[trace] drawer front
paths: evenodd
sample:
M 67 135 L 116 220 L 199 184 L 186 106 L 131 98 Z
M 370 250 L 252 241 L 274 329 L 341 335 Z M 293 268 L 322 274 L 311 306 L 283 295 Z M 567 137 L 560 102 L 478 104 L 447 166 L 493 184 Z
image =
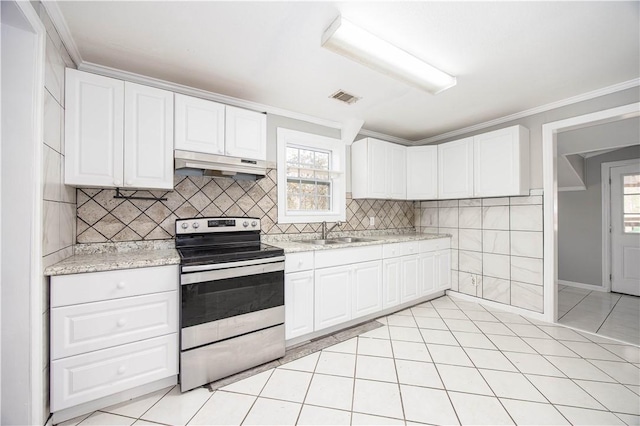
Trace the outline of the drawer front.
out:
M 177 332 L 178 324 L 178 291 L 167 292 L 107 301 L 75 305 L 51 309 L 51 356 L 53 360 L 123 344 Z
M 321 268 L 344 265 L 370 261 L 382 259 L 382 245 L 379 244 L 368 246 L 338 249 L 322 250 L 316 251 L 315 256 L 315 269 Z
M 285 273 L 296 272 L 310 270 L 314 269 L 314 259 L 313 252 L 302 252 L 300 253 L 290 253 L 285 255 Z
M 145 294 L 177 290 L 179 286 L 179 265 L 174 265 L 111 271 L 55 276 L 51 277 L 51 308 L 68 305 L 114 299 Z
M 445 249 L 449 249 L 451 244 L 451 238 L 439 238 L 437 239 L 421 241 L 419 250 L 421 254 L 422 253 L 439 250 Z
M 418 241 L 411 241 L 413 242 L 409 242 L 401 243 L 401 255 L 404 256 L 418 254 L 419 252 L 420 242 Z
M 401 243 L 394 243 L 392 244 L 387 244 L 383 245 L 383 258 L 389 258 L 398 257 L 402 255 L 401 252 Z
M 72 357 L 53 361 L 51 365 L 51 411 L 55 412 L 70 407 L 120 392 L 164 378 L 172 376 L 177 374 L 177 367 L 178 343 L 177 334 L 171 334 L 165 336 Z

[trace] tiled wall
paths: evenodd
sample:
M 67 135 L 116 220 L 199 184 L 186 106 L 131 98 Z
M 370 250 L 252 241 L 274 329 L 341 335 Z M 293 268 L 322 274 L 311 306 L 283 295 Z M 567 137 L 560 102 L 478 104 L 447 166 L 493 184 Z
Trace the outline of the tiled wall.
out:
M 495 198 L 416 202 L 416 228 L 418 232 L 428 233 L 435 232 L 452 234 L 452 290 L 478 297 L 538 312 L 543 312 L 543 215 L 542 196 Z
M 43 226 L 42 231 L 43 269 L 72 255 L 75 236 L 76 192 L 74 188 L 63 185 L 64 167 L 64 146 L 63 142 L 64 126 L 64 68 L 75 66 L 44 8 L 40 2 L 31 2 L 46 29 L 45 72 L 42 166 Z M 43 417 L 39 423 L 44 424 L 49 416 L 49 289 L 47 277 L 42 277 L 42 284 L 43 363 L 42 372 L 44 385 L 43 400 Z
M 167 201 L 122 200 L 113 198 L 115 191 L 110 189 L 91 189 L 81 188 L 77 190 L 77 243 L 148 240 L 170 238 L 174 236 L 175 219 L 202 216 L 243 216 L 258 217 L 262 219 L 263 234 L 294 234 L 319 232 L 320 223 L 277 224 L 277 174 L 275 169 L 270 169 L 266 177 L 255 182 L 234 180 L 229 178 L 208 178 L 175 176 L 175 191 L 123 191 L 129 195 L 166 197 Z M 373 229 L 414 229 L 414 203 L 410 201 L 355 200 L 348 197 L 346 204 L 346 222 L 341 228 L 342 232 Z M 375 226 L 369 226 L 369 217 L 375 217 Z

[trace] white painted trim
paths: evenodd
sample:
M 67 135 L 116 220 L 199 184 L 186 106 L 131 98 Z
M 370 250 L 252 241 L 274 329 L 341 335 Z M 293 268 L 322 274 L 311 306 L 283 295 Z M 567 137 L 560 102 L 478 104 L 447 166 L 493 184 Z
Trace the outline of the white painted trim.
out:
M 592 291 L 607 292 L 611 291 L 606 289 L 602 286 L 599 286 L 588 284 L 569 281 L 559 279 L 558 282 L 559 285 L 563 285 Z
M 576 191 L 585 190 L 586 190 L 586 186 L 582 185 L 584 186 L 563 187 L 558 187 L 558 192 Z
M 360 129 L 362 130 L 358 134 L 367 137 L 371 137 L 377 139 L 383 140 L 388 142 L 397 143 L 402 145 L 411 146 L 416 144 L 417 142 L 398 137 L 393 136 L 378 132 L 370 130 L 364 129 Z
M 544 255 L 543 259 L 544 273 L 544 316 L 546 321 L 557 322 L 557 281 L 558 277 L 557 270 L 557 232 L 558 226 L 557 203 L 557 142 L 556 137 L 557 133 L 587 126 L 609 122 L 617 121 L 622 119 L 640 116 L 640 102 L 609 109 L 545 124 L 542 127 L 544 209 L 543 214 Z
M 611 168 L 637 164 L 638 158 L 618 161 L 601 163 L 601 193 L 602 223 L 601 227 L 602 231 L 602 280 L 606 291 L 610 292 L 612 283 L 610 277 L 612 273 L 611 265 L 612 261 L 611 257 L 612 247 L 611 234 L 609 230 L 611 226 L 611 186 L 610 182 Z
M 77 66 L 83 62 L 79 51 L 64 17 L 58 5 L 57 1 L 43 1 L 41 2 L 51 20 L 53 25 L 61 39 L 71 58 Z
M 640 78 L 630 80 L 609 86 L 579 95 L 533 108 L 485 122 L 442 134 L 412 142 L 414 145 L 428 144 L 480 130 L 505 123 L 573 104 L 635 87 L 640 85 Z
M 480 298 L 451 290 L 447 290 L 445 295 L 465 301 L 480 304 L 488 307 L 492 309 L 497 309 L 531 318 L 540 321 L 547 321 L 544 314 L 532 311 L 514 306 Z

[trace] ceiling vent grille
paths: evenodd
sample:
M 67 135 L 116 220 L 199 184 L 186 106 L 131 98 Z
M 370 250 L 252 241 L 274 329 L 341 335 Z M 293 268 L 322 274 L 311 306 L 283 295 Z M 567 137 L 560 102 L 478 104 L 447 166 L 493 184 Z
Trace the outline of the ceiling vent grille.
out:
M 354 95 L 348 93 L 342 90 L 340 90 L 329 96 L 329 97 L 345 103 L 349 105 L 350 105 L 356 102 L 361 99 L 361 98 Z

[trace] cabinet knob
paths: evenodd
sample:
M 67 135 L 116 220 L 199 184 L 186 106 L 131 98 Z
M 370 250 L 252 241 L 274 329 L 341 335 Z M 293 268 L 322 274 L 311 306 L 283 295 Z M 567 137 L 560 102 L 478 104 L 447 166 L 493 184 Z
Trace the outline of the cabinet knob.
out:
M 134 184 L 133 183 L 132 180 L 127 180 L 126 183 L 126 185 L 130 186 Z
M 123 318 L 121 319 L 119 319 L 116 324 L 117 324 L 118 327 L 122 327 L 126 324 L 126 320 Z
M 121 181 L 119 180 L 114 180 L 114 185 L 119 186 L 121 185 Z
M 120 366 L 117 371 L 117 374 L 120 375 L 124 374 L 126 371 L 126 367 L 124 366 Z
M 123 281 L 118 283 L 117 284 L 117 288 L 120 289 L 124 289 L 126 287 L 126 283 Z
M 224 151 L 222 149 L 218 149 L 217 153 L 218 152 L 220 154 L 224 154 Z
M 304 263 L 301 259 L 300 261 L 299 259 L 298 266 L 302 266 Z

